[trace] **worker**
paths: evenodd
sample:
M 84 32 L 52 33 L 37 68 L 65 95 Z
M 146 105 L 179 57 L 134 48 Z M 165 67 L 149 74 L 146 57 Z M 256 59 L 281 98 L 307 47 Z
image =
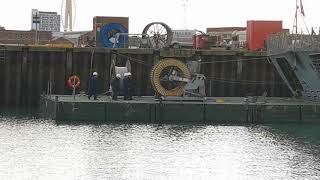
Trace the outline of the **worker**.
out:
M 90 99 L 92 95 L 93 97 L 94 95 L 94 100 L 97 100 L 97 91 L 98 81 L 97 77 L 98 79 L 98 74 L 97 72 L 93 72 L 92 76 L 89 81 L 89 88 L 88 99 Z
M 124 100 L 128 100 L 129 95 L 128 82 L 128 73 L 124 73 L 123 84 L 124 99 Z
M 120 80 L 121 76 L 120 74 L 116 74 L 116 77 L 113 77 L 111 81 L 112 98 L 113 100 L 117 100 L 118 93 L 120 89 Z

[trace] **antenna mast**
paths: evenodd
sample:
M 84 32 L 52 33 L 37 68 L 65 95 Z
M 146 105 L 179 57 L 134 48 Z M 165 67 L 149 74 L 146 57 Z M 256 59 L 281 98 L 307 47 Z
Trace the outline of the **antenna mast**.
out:
M 299 9 L 298 0 L 296 0 L 295 11 L 295 15 L 293 29 L 293 33 L 298 34 L 298 11 Z
M 184 18 L 183 16 L 184 22 L 184 27 L 186 30 L 186 26 L 187 22 L 186 23 L 187 19 L 186 21 L 187 15 L 187 8 L 188 0 L 182 0 L 182 5 L 184 12 L 184 16 L 183 14 Z

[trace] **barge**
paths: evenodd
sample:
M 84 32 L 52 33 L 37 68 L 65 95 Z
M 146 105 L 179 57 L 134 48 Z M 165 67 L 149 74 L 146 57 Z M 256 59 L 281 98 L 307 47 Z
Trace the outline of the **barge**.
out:
M 209 123 L 207 124 L 215 123 L 222 124 L 263 123 L 316 123 L 320 122 L 320 102 L 315 102 L 288 98 L 258 97 L 226 97 L 186 98 L 183 100 L 180 98 L 169 98 L 160 101 L 152 97 L 134 97 L 134 100 L 128 101 L 124 100 L 120 97 L 118 101 L 114 101 L 108 96 L 100 96 L 98 101 L 90 100 L 84 95 L 45 95 L 41 97 L 40 103 L 41 111 L 44 116 L 52 118 L 59 122 L 114 123 Z

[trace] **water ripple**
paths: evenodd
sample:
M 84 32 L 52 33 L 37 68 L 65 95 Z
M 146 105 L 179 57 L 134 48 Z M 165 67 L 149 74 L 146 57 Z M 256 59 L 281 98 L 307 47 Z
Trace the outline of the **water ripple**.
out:
M 320 157 L 319 152 L 320 138 L 318 134 L 320 126 L 286 125 L 229 126 L 195 125 L 99 125 L 56 125 L 53 120 L 10 118 L 0 118 L 0 179 L 131 179 L 221 179 L 320 179 Z

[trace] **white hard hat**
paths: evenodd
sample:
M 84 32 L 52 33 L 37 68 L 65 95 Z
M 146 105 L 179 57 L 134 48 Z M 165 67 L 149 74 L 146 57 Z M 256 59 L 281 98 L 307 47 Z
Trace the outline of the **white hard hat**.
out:
M 128 73 L 124 73 L 125 78 L 127 75 L 128 77 Z
M 128 71 L 127 76 L 131 76 L 131 73 L 129 72 Z
M 93 72 L 93 76 L 97 76 L 99 74 L 97 72 Z
M 120 74 L 116 74 L 116 77 L 121 78 L 121 75 Z

